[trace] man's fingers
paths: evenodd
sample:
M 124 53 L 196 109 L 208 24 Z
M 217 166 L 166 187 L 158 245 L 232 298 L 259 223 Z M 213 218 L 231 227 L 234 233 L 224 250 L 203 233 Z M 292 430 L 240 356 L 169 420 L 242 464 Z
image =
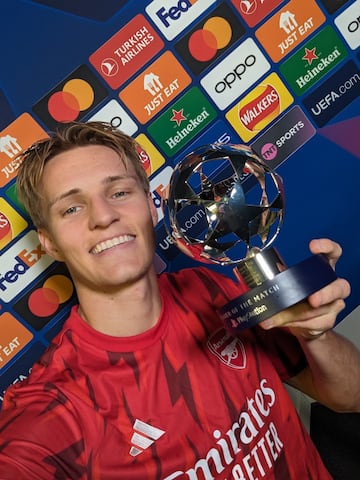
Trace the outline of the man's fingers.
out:
M 334 268 L 336 264 L 337 260 L 338 260 L 342 253 L 342 249 L 339 244 L 328 239 L 313 239 L 309 244 L 310 251 L 314 254 L 319 254 L 321 253 L 326 255 L 329 261 L 330 265 Z

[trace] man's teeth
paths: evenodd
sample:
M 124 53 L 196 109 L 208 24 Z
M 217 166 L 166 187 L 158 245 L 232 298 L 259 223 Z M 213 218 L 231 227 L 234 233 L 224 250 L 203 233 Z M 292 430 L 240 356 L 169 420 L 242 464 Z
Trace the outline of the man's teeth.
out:
M 127 242 L 133 240 L 134 236 L 128 235 L 122 235 L 124 236 L 117 237 L 110 240 L 107 240 L 98 244 L 93 248 L 92 253 L 100 253 L 103 251 L 113 247 Z

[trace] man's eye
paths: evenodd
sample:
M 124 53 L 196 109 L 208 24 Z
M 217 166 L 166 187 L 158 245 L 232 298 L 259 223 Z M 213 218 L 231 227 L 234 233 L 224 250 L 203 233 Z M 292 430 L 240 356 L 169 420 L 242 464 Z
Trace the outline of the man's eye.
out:
M 70 215 L 77 212 L 79 208 L 79 207 L 74 206 L 72 207 L 71 207 L 64 211 L 64 216 Z
M 114 193 L 113 196 L 115 198 L 122 198 L 120 197 L 126 196 L 127 192 L 123 191 L 118 191 Z

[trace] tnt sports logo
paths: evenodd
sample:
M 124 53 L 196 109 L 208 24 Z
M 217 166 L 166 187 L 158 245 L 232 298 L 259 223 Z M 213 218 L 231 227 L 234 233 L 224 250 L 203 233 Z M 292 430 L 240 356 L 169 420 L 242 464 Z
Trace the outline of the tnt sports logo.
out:
M 57 266 L 46 279 L 39 282 L 17 302 L 13 306 L 14 310 L 30 325 L 36 330 L 43 328 L 50 320 L 67 306 L 75 299 L 75 289 L 66 267 L 62 264 L 58 264 Z
M 245 33 L 245 28 L 237 19 L 233 12 L 227 4 L 222 4 L 217 8 L 199 25 L 179 41 L 175 47 L 177 51 L 195 74 L 199 74 Z
M 53 130 L 61 124 L 67 123 L 74 121 L 80 120 L 108 96 L 106 88 L 104 87 L 86 65 L 82 65 L 56 87 L 32 108 L 35 113 L 49 128 Z
M 171 5 L 163 0 L 155 0 L 146 7 L 146 12 L 168 40 L 172 40 L 198 17 L 217 0 L 185 0 L 171 1 Z

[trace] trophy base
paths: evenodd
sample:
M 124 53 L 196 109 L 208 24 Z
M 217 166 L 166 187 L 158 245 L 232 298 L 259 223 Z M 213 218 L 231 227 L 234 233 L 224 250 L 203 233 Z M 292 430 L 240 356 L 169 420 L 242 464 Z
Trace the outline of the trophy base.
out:
M 289 307 L 298 303 L 335 280 L 337 276 L 324 255 L 314 255 L 292 267 L 287 268 L 274 248 L 256 253 L 243 261 L 234 269 L 237 277 L 249 287 L 248 291 L 228 303 L 218 311 L 227 331 L 231 334 L 236 334 L 240 331 L 249 328 Z

